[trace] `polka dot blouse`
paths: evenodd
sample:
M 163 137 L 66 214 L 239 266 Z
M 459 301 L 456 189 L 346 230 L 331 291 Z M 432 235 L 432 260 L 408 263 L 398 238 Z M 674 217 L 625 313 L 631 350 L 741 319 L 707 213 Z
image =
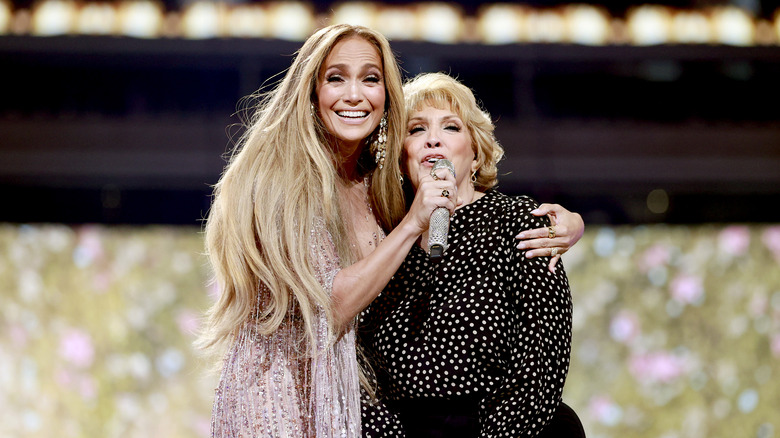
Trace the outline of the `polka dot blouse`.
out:
M 364 396 L 362 426 L 365 437 L 405 436 L 403 419 L 392 407 L 415 402 L 472 401 L 478 417 L 480 437 L 535 437 L 550 419 L 560 402 L 570 358 L 572 304 L 567 278 L 560 263 L 555 274 L 548 272 L 549 257 L 528 259 L 516 247 L 515 235 L 522 231 L 548 225 L 547 218 L 537 218 L 530 213 L 537 205 L 528 197 L 511 197 L 489 190 L 486 195 L 456 211 L 451 220 L 448 248 L 442 261 L 434 264 L 419 246 L 414 247 L 385 290 L 363 313 L 359 333 L 360 343 L 377 379 L 377 399 L 371 402 Z

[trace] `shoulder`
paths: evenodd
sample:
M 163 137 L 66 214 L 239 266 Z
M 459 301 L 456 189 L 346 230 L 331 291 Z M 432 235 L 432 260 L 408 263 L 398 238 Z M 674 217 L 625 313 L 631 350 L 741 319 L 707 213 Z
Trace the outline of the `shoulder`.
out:
M 540 205 L 532 198 L 525 195 L 513 196 L 509 196 L 491 189 L 491 191 L 486 194 L 487 200 L 497 206 L 500 213 L 495 218 L 500 222 L 508 229 L 515 232 L 542 227 L 549 225 L 549 219 L 545 216 L 540 217 L 534 216 L 531 212 Z

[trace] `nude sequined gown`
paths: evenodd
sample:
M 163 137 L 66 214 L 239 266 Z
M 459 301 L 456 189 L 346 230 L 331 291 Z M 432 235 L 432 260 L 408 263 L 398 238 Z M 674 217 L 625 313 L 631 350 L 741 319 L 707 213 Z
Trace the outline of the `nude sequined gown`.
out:
M 361 436 L 360 421 L 359 377 L 355 348 L 354 324 L 334 343 L 327 345 L 327 323 L 324 312 L 318 312 L 318 333 L 315 357 L 302 357 L 295 345 L 296 339 L 301 339 L 302 327 L 291 317 L 271 336 L 263 336 L 257 332 L 254 322 L 267 295 L 267 290 L 261 289 L 258 295 L 258 304 L 253 314 L 239 331 L 225 357 L 222 373 L 216 392 L 212 415 L 212 437 L 227 438 L 273 437 L 352 438 Z M 323 225 L 318 224 L 312 232 L 311 247 L 317 279 L 328 292 L 332 291 L 333 279 L 341 267 L 330 235 Z

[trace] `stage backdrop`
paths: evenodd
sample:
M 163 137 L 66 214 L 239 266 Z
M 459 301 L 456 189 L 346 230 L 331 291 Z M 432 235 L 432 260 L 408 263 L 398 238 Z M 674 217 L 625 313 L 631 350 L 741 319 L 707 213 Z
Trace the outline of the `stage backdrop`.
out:
M 575 303 L 573 356 L 564 398 L 580 414 L 589 437 L 683 438 L 726 437 L 780 438 L 780 225 L 661 226 L 630 227 L 589 227 L 579 245 L 564 257 Z M 0 437 L 207 437 L 215 378 L 191 347 L 202 315 L 217 291 L 207 285 L 208 274 L 199 229 L 164 227 L 125 228 L 121 227 L 41 225 L 32 226 L 0 225 L 0 413 Z

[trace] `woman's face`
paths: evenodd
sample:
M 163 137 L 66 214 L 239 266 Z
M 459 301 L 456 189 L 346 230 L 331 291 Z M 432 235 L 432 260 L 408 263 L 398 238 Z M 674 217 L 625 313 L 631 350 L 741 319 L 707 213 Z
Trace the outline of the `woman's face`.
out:
M 422 176 L 429 174 L 435 161 L 443 158 L 451 161 L 456 172 L 456 183 L 459 193 L 468 193 L 473 189 L 470 183 L 470 177 L 477 165 L 470 135 L 466 126 L 458 114 L 454 113 L 450 108 L 441 109 L 425 104 L 420 110 L 412 113 L 407 125 L 408 131 L 404 144 L 406 171 L 413 185 L 416 189 Z
M 379 124 L 384 111 L 386 97 L 382 62 L 377 48 L 365 39 L 355 36 L 340 41 L 335 45 L 321 66 L 317 81 L 316 92 L 318 100 L 318 109 L 326 129 L 337 139 L 339 148 L 343 155 L 349 155 L 355 152 L 363 140 L 370 135 Z

